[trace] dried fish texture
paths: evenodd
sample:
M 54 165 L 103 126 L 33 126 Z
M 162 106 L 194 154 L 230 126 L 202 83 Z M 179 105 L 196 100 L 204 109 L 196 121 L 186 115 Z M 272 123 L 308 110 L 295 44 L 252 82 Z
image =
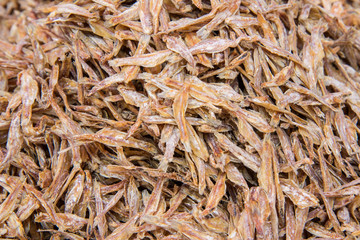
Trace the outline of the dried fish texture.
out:
M 0 7 L 0 239 L 86 239 L 163 240 L 277 239 L 281 240 L 304 239 L 357 239 L 360 235 L 360 73 L 360 1 L 250 0 L 111 0 L 74 1 L 26 0 L 20 1 L 2 0 Z

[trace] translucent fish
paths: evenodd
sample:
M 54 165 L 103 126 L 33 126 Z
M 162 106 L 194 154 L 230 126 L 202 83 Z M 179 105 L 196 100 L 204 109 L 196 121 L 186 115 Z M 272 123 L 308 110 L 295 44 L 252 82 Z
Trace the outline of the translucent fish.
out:
M 180 139 L 180 132 L 177 128 L 173 128 L 171 135 L 166 143 L 166 147 L 164 155 L 164 159 L 160 162 L 159 167 L 159 169 L 166 170 L 167 168 L 167 164 L 172 161 L 175 151 L 175 150 Z
M 155 53 L 144 54 L 136 56 L 125 58 L 117 58 L 109 61 L 110 66 L 118 66 L 131 65 L 147 67 L 155 67 L 167 61 L 172 53 L 170 50 L 162 50 L 164 51 L 153 52 Z
M 266 233 L 265 226 L 266 226 L 266 222 L 270 216 L 271 211 L 268 199 L 264 189 L 258 187 L 256 188 L 252 188 L 250 189 L 249 204 L 251 208 L 252 218 L 253 219 L 256 230 L 257 237 L 262 238 L 264 238 Z
M 94 220 L 94 225 L 103 224 L 98 221 L 104 220 L 103 219 L 103 218 L 106 214 L 112 208 L 117 204 L 120 199 L 124 194 L 125 192 L 125 187 L 124 189 L 125 182 L 122 182 L 123 184 L 119 186 L 119 191 L 113 196 L 112 197 L 106 205 L 101 211 L 97 213 L 97 215 Z
M 244 28 L 259 24 L 259 20 L 258 22 L 257 18 L 251 17 L 246 17 L 237 15 L 233 15 L 233 16 L 228 17 L 225 19 L 225 23 L 226 23 L 232 27 L 233 28 Z
M 38 222 L 45 222 L 52 223 L 58 225 L 60 229 L 65 230 L 75 231 L 81 229 L 87 222 L 87 220 L 76 215 L 67 213 L 68 214 L 62 213 L 57 213 L 56 216 L 56 221 L 54 222 L 53 218 L 51 218 L 48 214 L 44 213 L 40 213 L 36 218 L 35 221 Z
M 23 221 L 30 217 L 33 212 L 40 207 L 39 203 L 38 202 L 33 196 L 29 195 L 28 196 L 24 198 L 21 202 L 21 204 L 17 210 L 16 214 L 21 222 L 22 221 Z
M 318 206 L 319 202 L 319 200 L 312 194 L 298 187 L 293 181 L 284 179 L 280 179 L 281 187 L 285 194 L 292 200 L 295 205 L 301 208 L 313 207 Z
M 162 190 L 165 180 L 162 178 L 160 178 L 157 182 L 151 195 L 144 210 L 143 215 L 151 215 L 155 213 L 158 207 Z
M 104 239 L 108 240 L 123 239 L 127 239 L 136 231 L 136 227 L 135 225 L 137 222 L 139 218 L 139 215 L 134 215 L 136 216 L 131 217 L 127 222 L 119 226 L 109 235 Z
M 131 20 L 135 20 L 139 18 L 139 3 L 137 2 L 132 5 L 132 6 L 128 8 L 124 11 L 117 15 L 113 16 L 109 19 L 109 23 L 112 25 L 119 24 L 126 21 Z
M 8 135 L 7 144 L 7 151 L 6 155 L 2 160 L 0 164 L 0 169 L 2 169 L 6 168 L 8 164 L 12 157 L 20 152 L 23 142 L 23 135 L 20 128 L 20 120 L 21 112 L 19 111 L 14 117 L 11 122 Z
M 190 140 L 190 136 L 188 128 L 188 124 L 185 118 L 185 113 L 187 108 L 189 95 L 189 86 L 185 86 L 185 88 L 181 90 L 177 96 L 175 97 L 173 105 L 174 117 L 177 124 L 180 132 L 180 136 L 181 140 L 184 145 L 186 151 L 190 152 L 191 151 Z
M 98 219 L 97 225 L 100 236 L 103 239 L 107 233 L 108 229 L 107 228 L 107 222 L 105 216 L 101 214 L 104 208 L 103 203 L 103 202 L 100 190 L 100 185 L 95 180 L 94 187 L 94 193 L 96 209 L 95 208 L 96 214 L 97 216 L 99 220 Z
M 139 15 L 142 27 L 144 33 L 148 35 L 152 33 L 153 31 L 153 26 L 152 17 L 150 9 L 150 0 L 140 0 L 139 3 Z
M 202 39 L 203 39 L 207 38 L 214 29 L 219 25 L 228 17 L 229 17 L 235 13 L 239 7 L 241 1 L 237 0 L 236 1 L 226 2 L 224 4 L 220 5 L 218 11 L 219 11 L 210 22 L 197 31 L 197 35 Z
M 81 172 L 77 174 L 72 181 L 69 186 L 69 189 L 66 195 L 65 200 L 66 205 L 65 206 L 65 213 L 72 213 L 75 206 L 78 202 L 81 196 L 84 187 L 84 183 L 85 175 Z
M 288 81 L 291 76 L 293 69 L 293 68 L 292 64 L 284 68 L 274 76 L 274 78 L 269 82 L 262 83 L 261 87 L 271 87 L 280 86 L 284 84 Z
M 14 189 L 7 197 L 2 203 L 0 206 L 1 213 L 0 216 L 0 222 L 2 223 L 9 218 L 11 214 L 14 210 L 16 206 L 16 203 L 18 195 L 20 194 L 23 188 L 23 184 L 22 183 L 18 183 L 18 184 Z
M 201 213 L 204 215 L 206 215 L 212 212 L 222 198 L 226 191 L 226 183 L 225 185 L 226 174 L 224 173 L 220 173 L 218 176 L 218 178 L 215 185 L 212 189 L 208 198 L 208 201 L 205 207 L 205 210 Z
M 55 16 L 57 14 L 72 14 L 86 17 L 90 18 L 94 18 L 98 15 L 94 13 L 90 13 L 87 9 L 81 7 L 74 4 L 69 3 L 65 3 L 65 4 L 54 5 L 54 6 L 42 8 L 41 11 L 47 13 L 51 13 L 52 16 Z
M 157 33 L 159 29 L 159 20 L 160 14 L 163 4 L 163 0 L 150 0 L 150 11 L 152 15 L 152 21 L 154 32 L 155 33 Z
M 75 136 L 74 135 L 74 139 L 76 139 L 84 141 L 97 141 L 107 145 L 115 147 L 118 146 L 123 146 L 137 148 L 142 149 L 149 152 L 154 154 L 158 152 L 157 151 L 156 147 L 152 144 L 145 141 L 139 140 L 136 139 L 131 137 L 127 139 L 124 137 L 126 137 L 126 133 L 117 130 L 111 129 L 104 129 L 99 131 L 95 134 L 86 134 Z
M 235 155 L 244 165 L 248 167 L 255 172 L 259 171 L 260 164 L 259 160 L 255 156 L 250 154 L 244 150 L 237 146 L 232 142 L 224 135 L 219 133 L 215 133 L 215 135 L 219 142 L 222 147 L 230 152 L 230 153 Z
M 213 37 L 215 38 L 211 38 L 203 40 L 190 48 L 190 52 L 193 54 L 206 53 L 216 53 L 221 52 L 231 47 L 233 48 L 237 46 L 240 42 L 241 38 L 240 38 L 236 40 L 223 39 L 218 37 Z
M 129 183 L 128 184 L 126 193 L 127 195 L 127 201 L 129 206 L 132 210 L 131 211 L 131 216 L 136 216 L 137 212 L 138 213 L 140 206 L 140 193 L 133 177 L 130 177 Z
M 21 125 L 25 135 L 33 135 L 37 134 L 33 128 L 31 120 L 32 114 L 32 106 L 34 103 L 39 91 L 37 83 L 33 77 L 31 72 L 23 72 L 20 78 L 21 80 L 22 103 L 23 105 L 21 119 Z
M 343 239 L 343 236 L 334 232 L 332 232 L 328 230 L 324 227 L 319 224 L 313 222 L 309 222 L 311 223 L 306 224 L 305 229 L 309 232 L 315 235 L 316 236 L 325 238 L 338 239 Z
M 169 49 L 177 53 L 181 56 L 187 61 L 189 62 L 191 69 L 190 67 L 191 72 L 195 74 L 197 72 L 196 68 L 196 64 L 195 60 L 190 51 L 181 38 L 173 37 L 169 36 L 171 37 L 166 37 L 166 44 Z

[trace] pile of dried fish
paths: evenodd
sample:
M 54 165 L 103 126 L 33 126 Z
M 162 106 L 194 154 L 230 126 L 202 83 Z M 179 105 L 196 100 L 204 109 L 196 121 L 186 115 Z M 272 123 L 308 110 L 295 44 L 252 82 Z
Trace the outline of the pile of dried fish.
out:
M 225 239 L 360 239 L 360 150 L 358 136 L 360 132 L 360 6 L 358 1 L 330 0 L 106 0 L 48 1 L 32 0 L 2 0 L 0 7 L 0 237 L 23 239 L 161 239 L 165 240 L 186 239 L 198 240 Z

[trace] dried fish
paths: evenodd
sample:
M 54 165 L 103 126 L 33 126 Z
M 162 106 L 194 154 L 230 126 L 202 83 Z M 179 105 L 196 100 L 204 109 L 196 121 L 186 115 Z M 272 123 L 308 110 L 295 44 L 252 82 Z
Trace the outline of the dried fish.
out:
M 266 232 L 266 222 L 270 216 L 270 212 L 271 212 L 270 208 L 269 201 L 263 188 L 251 188 L 250 191 L 250 201 L 249 203 L 251 207 L 252 214 L 252 218 L 256 229 L 257 235 L 260 239 L 264 239 Z
M 78 1 L 2 0 L 0 7 L 0 238 L 25 239 L 151 239 L 217 239 L 355 239 L 360 236 L 360 169 L 359 122 L 360 114 L 360 22 L 358 1 L 214 0 L 106 0 Z
M 58 14 L 73 14 L 85 17 L 92 18 L 96 17 L 96 15 L 95 13 L 91 13 L 86 9 L 81 7 L 74 4 L 66 3 L 67 4 L 62 4 L 56 5 L 49 7 L 44 7 L 39 10 L 46 13 L 51 13 L 50 16 L 50 17 L 54 17 Z
M 196 63 L 194 58 L 192 55 L 192 54 L 181 38 L 178 38 L 169 36 L 165 38 L 167 48 L 177 53 L 190 63 L 190 72 L 194 74 L 196 74 Z
M 314 207 L 318 205 L 319 200 L 313 195 L 298 187 L 293 181 L 285 179 L 280 179 L 281 187 L 285 194 L 293 201 L 295 205 L 301 208 Z
M 111 129 L 103 129 L 94 134 L 86 134 L 74 136 L 74 139 L 76 139 L 80 141 L 96 141 L 107 144 L 114 147 L 122 147 L 122 146 L 142 149 L 149 152 L 154 154 L 158 152 L 155 146 L 145 141 L 138 140 L 134 138 L 130 137 L 131 138 L 126 139 L 126 133 L 117 130 Z
M 219 176 L 218 174 L 218 178 L 216 183 L 209 195 L 207 204 L 206 205 L 205 209 L 202 214 L 206 215 L 210 213 L 218 204 L 219 202 L 223 197 L 226 191 L 226 183 L 225 185 L 226 174 L 222 173 L 221 172 Z
M 14 210 L 16 206 L 16 203 L 18 195 L 20 194 L 24 184 L 18 183 L 17 186 L 8 196 L 2 203 L 0 206 L 1 213 L 0 216 L 0 222 L 2 223 L 9 218 L 11 214 Z
M 155 67 L 167 61 L 172 53 L 170 50 L 162 50 L 164 51 L 160 51 L 152 53 L 144 54 L 136 56 L 125 58 L 120 58 L 114 59 L 109 61 L 110 66 L 134 66 L 151 67 Z

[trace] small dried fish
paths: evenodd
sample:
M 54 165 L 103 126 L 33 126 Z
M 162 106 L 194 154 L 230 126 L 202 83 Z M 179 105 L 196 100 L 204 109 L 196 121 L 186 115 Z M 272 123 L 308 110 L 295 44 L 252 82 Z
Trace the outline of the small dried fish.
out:
M 190 139 L 190 138 L 187 126 L 187 122 L 185 118 L 185 113 L 187 108 L 189 95 L 189 86 L 185 86 L 185 88 L 181 90 L 174 100 L 173 107 L 175 121 L 177 122 L 180 132 L 180 138 L 182 142 L 184 145 L 186 151 L 191 152 Z
M 152 193 L 147 202 L 147 204 L 143 212 L 143 215 L 153 215 L 156 211 L 158 207 L 161 195 L 162 190 L 165 180 L 162 178 L 160 178 L 157 182 Z
M 324 227 L 316 223 L 312 222 L 309 222 L 305 227 L 306 230 L 311 233 L 315 235 L 316 236 L 325 238 L 338 239 L 343 239 L 343 236 L 340 235 L 336 233 L 329 231 Z
M 203 39 L 207 38 L 214 29 L 219 25 L 228 17 L 229 17 L 235 13 L 238 9 L 241 2 L 240 0 L 234 0 L 236 1 L 226 2 L 222 3 L 224 4 L 220 4 L 217 10 L 218 12 L 210 22 L 201 28 L 197 31 L 197 36 L 198 36 L 202 39 Z
M 250 191 L 250 200 L 249 205 L 251 206 L 252 216 L 256 230 L 257 234 L 257 237 L 261 238 L 261 239 L 265 237 L 266 231 L 265 226 L 266 228 L 266 222 L 270 216 L 270 212 L 271 212 L 270 208 L 269 201 L 263 188 L 257 187 L 259 188 L 251 188 Z
M 33 196 L 29 195 L 21 201 L 21 205 L 17 210 L 16 214 L 21 222 L 22 221 L 23 221 L 30 217 L 34 211 L 40 207 L 40 206 L 37 201 Z
M 144 54 L 132 57 L 124 58 L 120 58 L 114 59 L 109 61 L 110 66 L 124 66 L 128 65 L 128 66 L 132 65 L 146 67 L 155 67 L 167 61 L 172 53 L 170 50 L 162 50 L 164 51 L 153 52 L 155 53 Z
M 228 139 L 225 135 L 218 133 L 215 134 L 215 135 L 219 142 L 222 147 L 230 152 L 230 153 L 235 155 L 244 165 L 248 167 L 255 172 L 258 172 L 260 165 L 259 160 L 254 156 L 243 150 Z
M 218 37 L 213 37 L 215 38 L 206 39 L 196 44 L 190 48 L 190 52 L 193 54 L 206 53 L 216 53 L 221 52 L 231 47 L 233 48 L 237 46 L 242 39 L 241 38 L 234 40 L 223 39 Z
M 2 0 L 0 7 L 0 237 L 16 239 L 151 239 L 217 239 L 354 239 L 360 236 L 359 124 L 360 112 L 360 22 L 358 1 L 320 1 L 181 0 L 138 0 L 48 1 L 26 0 L 18 1 Z
M 67 4 L 62 4 L 56 5 L 49 7 L 45 7 L 40 9 L 42 12 L 47 13 L 51 13 L 49 17 L 53 17 L 57 15 L 58 14 L 72 14 L 81 16 L 89 18 L 94 18 L 98 15 L 94 13 L 91 13 L 86 9 L 71 3 L 65 3 Z
M 169 36 L 165 38 L 167 48 L 177 53 L 189 62 L 191 69 L 190 67 L 190 72 L 194 74 L 196 74 L 196 63 L 194 58 L 192 55 L 192 54 L 181 38 L 178 38 Z
M 15 155 L 19 153 L 22 147 L 23 142 L 23 138 L 22 133 L 20 127 L 20 120 L 21 112 L 19 111 L 14 117 L 11 122 L 9 130 L 7 145 L 7 151 L 6 155 L 2 160 L 1 158 L 0 169 L 2 170 L 7 167 L 7 166 L 9 162 Z
M 201 213 L 204 215 L 206 215 L 212 212 L 224 195 L 226 191 L 226 183 L 225 185 L 226 174 L 224 173 L 220 173 L 217 178 L 218 178 L 216 183 L 209 195 L 207 204 L 206 205 L 205 210 Z
M 284 68 L 274 76 L 274 77 L 270 82 L 266 82 L 261 85 L 263 87 L 273 87 L 280 86 L 284 84 L 290 79 L 293 69 L 293 68 L 292 64 Z
M 74 139 L 76 139 L 80 141 L 96 141 L 108 144 L 109 145 L 115 147 L 119 146 L 123 146 L 137 148 L 142 149 L 149 152 L 154 154 L 158 152 L 155 146 L 150 143 L 136 139 L 131 137 L 127 139 L 126 138 L 126 133 L 121 132 L 117 130 L 111 129 L 103 129 L 94 134 L 85 134 L 74 136 Z
M 150 8 L 150 0 L 140 0 L 139 3 L 139 15 L 142 27 L 144 33 L 148 35 L 152 33 L 153 31 L 152 18 Z
M 108 22 L 112 25 L 119 24 L 123 22 L 131 20 L 137 20 L 135 19 L 139 18 L 139 2 L 137 2 L 132 5 L 132 6 L 128 8 L 124 11 L 117 15 L 113 16 L 112 15 Z
M 85 177 L 84 173 L 81 173 L 81 172 L 77 174 L 71 182 L 69 186 L 69 189 L 65 198 L 65 202 L 66 204 L 65 209 L 65 213 L 72 213 L 73 210 L 75 206 L 78 202 L 80 198 L 83 191 L 84 185 L 84 181 Z
M 319 205 L 318 204 L 319 200 L 313 195 L 302 189 L 297 186 L 293 181 L 285 179 L 280 179 L 281 187 L 284 192 L 294 203 L 294 204 L 300 208 L 314 207 Z
M 21 82 L 22 102 L 22 111 L 21 124 L 24 134 L 29 136 L 33 135 L 37 135 L 34 129 L 33 128 L 31 121 L 32 113 L 32 105 L 33 105 L 38 94 L 38 85 L 34 78 L 33 77 L 31 72 L 23 72 L 20 77 Z
M 17 198 L 23 188 L 23 184 L 22 183 L 18 183 L 14 190 L 12 191 L 2 203 L 0 206 L 1 213 L 0 216 L 0 222 L 2 223 L 9 218 L 11 214 L 14 210 L 16 206 L 15 203 L 16 205 Z

